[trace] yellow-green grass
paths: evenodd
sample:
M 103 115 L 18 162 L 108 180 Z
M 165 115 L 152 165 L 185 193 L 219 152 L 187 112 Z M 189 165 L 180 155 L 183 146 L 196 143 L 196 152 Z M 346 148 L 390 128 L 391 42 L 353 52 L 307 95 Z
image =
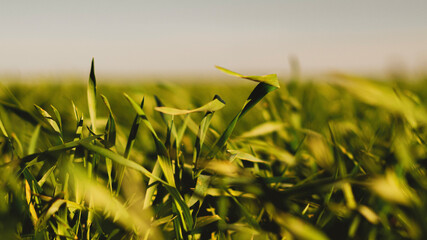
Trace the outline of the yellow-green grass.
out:
M 248 76 L 218 68 L 235 77 L 236 85 L 223 82 L 204 84 L 191 83 L 179 84 L 102 84 L 92 71 L 87 85 L 71 84 L 9 84 L 3 87 L 0 96 L 0 176 L 0 235 L 6 239 L 277 239 L 426 239 L 427 211 L 424 203 L 427 199 L 427 182 L 426 173 L 427 149 L 425 144 L 427 119 L 425 81 L 377 81 L 349 75 L 330 75 L 322 82 L 279 79 L 274 75 Z

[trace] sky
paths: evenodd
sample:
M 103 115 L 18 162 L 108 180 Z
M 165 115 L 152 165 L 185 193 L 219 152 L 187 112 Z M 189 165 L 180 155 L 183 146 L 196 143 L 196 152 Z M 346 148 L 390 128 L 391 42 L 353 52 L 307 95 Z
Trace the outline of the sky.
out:
M 182 1 L 131 1 L 86 1 L 20 0 L 12 1 L 0 0 L 0 74 L 88 74 L 91 58 L 95 57 L 96 74 L 137 75 L 211 74 L 216 71 L 213 66 L 218 65 L 249 74 L 283 73 L 289 71 L 289 57 L 295 57 L 299 60 L 302 72 L 321 72 L 334 70 L 349 71 L 383 71 L 395 67 L 413 70 L 427 69 L 427 0 L 365 0 L 353 1 L 331 0 L 276 0 L 254 1 L 250 0 Z

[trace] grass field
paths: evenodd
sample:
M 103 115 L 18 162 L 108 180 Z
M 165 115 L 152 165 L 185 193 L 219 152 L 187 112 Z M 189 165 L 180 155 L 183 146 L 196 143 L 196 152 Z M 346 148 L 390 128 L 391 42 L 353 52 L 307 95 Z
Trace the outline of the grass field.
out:
M 327 76 L 328 81 L 301 81 L 296 78 L 278 79 L 276 75 L 258 76 L 243 76 L 225 69 L 219 69 L 234 77 L 226 78 L 238 84 L 215 83 L 207 84 L 104 84 L 96 80 L 93 64 L 88 84 L 41 84 L 37 85 L 9 84 L 0 91 L 0 220 L 1 239 L 427 239 L 427 180 L 426 176 L 427 150 L 425 141 L 427 137 L 426 80 L 390 79 L 373 80 L 357 76 L 338 74 Z

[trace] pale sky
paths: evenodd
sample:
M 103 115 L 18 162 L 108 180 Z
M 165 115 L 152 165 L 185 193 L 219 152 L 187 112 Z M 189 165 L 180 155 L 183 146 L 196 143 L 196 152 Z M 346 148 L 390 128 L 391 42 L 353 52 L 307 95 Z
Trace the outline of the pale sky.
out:
M 289 56 L 297 56 L 303 71 L 311 72 L 335 70 L 352 71 L 384 71 L 396 62 L 409 69 L 427 68 L 427 1 L 423 0 L 361 0 L 355 1 L 333 0 L 311 0 L 253 1 L 249 0 L 183 1 L 174 0 L 166 1 L 62 1 L 46 0 L 32 1 L 16 0 L 12 1 L 0 0 L 0 74 L 69 73 L 88 75 L 91 57 L 95 57 L 97 74 L 182 74 L 216 72 L 213 66 L 218 65 L 249 74 L 281 73 L 289 70 Z

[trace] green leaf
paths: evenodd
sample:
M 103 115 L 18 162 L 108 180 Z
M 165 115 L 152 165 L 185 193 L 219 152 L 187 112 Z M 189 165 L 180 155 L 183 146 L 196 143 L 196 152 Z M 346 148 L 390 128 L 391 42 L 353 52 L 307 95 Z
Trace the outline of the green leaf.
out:
M 2 120 L 1 119 L 0 117 L 0 128 L 1 132 L 3 135 L 4 136 L 8 138 L 9 138 L 9 136 L 6 130 Z
M 418 195 L 412 188 L 405 183 L 404 179 L 399 178 L 393 170 L 387 169 L 384 176 L 374 178 L 369 181 L 368 185 L 373 192 L 384 199 L 390 202 L 408 206 L 420 206 L 423 204 Z
M 27 153 L 30 154 L 31 154 L 35 153 L 35 149 L 36 149 L 37 142 L 40 132 L 41 124 L 37 125 L 34 131 L 33 131 Z
M 165 188 L 166 188 L 173 198 L 175 205 L 179 212 L 180 216 L 184 221 L 185 223 L 183 228 L 187 231 L 191 230 L 192 226 L 192 218 L 187 205 L 185 203 L 182 197 L 174 185 L 169 184 L 158 177 L 154 175 L 146 169 L 140 165 L 117 154 L 107 149 L 88 143 L 81 143 L 82 146 L 91 151 L 97 153 L 102 156 L 110 159 L 114 161 L 119 164 L 132 168 L 142 173 L 148 177 L 156 180 L 163 184 Z
M 52 129 L 57 133 L 61 141 L 62 142 L 63 142 L 61 129 L 60 128 L 58 124 L 52 117 L 49 113 L 37 105 L 35 103 L 34 105 L 36 109 L 43 117 L 47 122 Z
M 102 214 L 104 218 L 109 218 L 115 223 L 120 225 L 129 232 L 134 232 L 139 235 L 149 234 L 150 238 L 157 239 L 161 238 L 160 234 L 157 228 L 150 226 L 150 216 L 149 212 L 144 212 L 136 211 L 129 207 L 119 199 L 114 197 L 109 191 L 95 180 L 87 176 L 84 169 L 80 169 L 71 167 L 72 173 L 78 185 L 83 187 L 79 190 L 79 194 L 85 195 L 86 202 L 91 202 L 92 204 L 89 209 L 90 212 Z M 98 218 L 94 218 L 95 224 Z M 98 238 L 89 238 L 93 240 Z M 109 150 L 101 148 L 109 152 Z M 95 234 L 99 234 L 98 230 Z
M 400 90 L 383 84 L 360 77 L 342 74 L 336 74 L 332 77 L 338 77 L 341 81 L 333 82 L 346 90 L 356 98 L 365 103 L 374 106 L 383 108 L 393 113 L 397 113 L 404 117 L 409 122 L 412 127 L 416 127 L 419 123 L 426 124 L 427 122 L 427 112 L 423 105 L 414 103 L 414 102 L 407 94 L 403 94 Z
M 245 103 L 242 109 L 234 118 L 229 124 L 221 136 L 217 141 L 211 151 L 208 155 L 208 159 L 213 158 L 217 153 L 226 143 L 226 142 L 231 135 L 239 119 L 240 119 L 251 109 L 267 94 L 272 91 L 277 89 L 277 86 L 270 85 L 262 82 L 257 85 L 248 98 Z
M 62 199 L 58 199 L 54 201 L 49 207 L 40 217 L 35 227 L 36 229 L 36 231 L 38 231 L 45 227 L 46 224 L 52 215 L 56 213 L 62 205 L 66 203 L 66 201 Z
M 87 93 L 88 103 L 89 113 L 91 121 L 92 130 L 96 133 L 96 82 L 94 66 L 94 58 L 92 58 L 90 74 L 87 89 Z
M 309 239 L 324 240 L 328 240 L 329 238 L 322 232 L 307 222 L 290 214 L 286 213 L 275 213 L 273 218 L 278 224 L 290 232 L 298 239 Z
M 246 76 L 232 71 L 219 66 L 215 66 L 216 68 L 225 73 L 233 76 L 242 78 L 258 82 L 267 84 L 277 88 L 280 88 L 279 82 L 276 74 L 272 74 L 261 76 Z
M 269 164 L 269 163 L 254 156 L 250 154 L 237 150 L 227 150 L 227 151 L 235 156 L 232 158 L 237 158 L 243 160 L 245 160 L 251 162 L 258 163 Z
M 160 114 L 165 125 L 168 126 L 169 122 L 171 121 L 172 117 L 171 115 L 165 114 L 162 112 L 160 112 Z M 161 100 L 155 95 L 154 97 L 156 102 L 157 107 L 164 107 L 164 106 Z
M 169 186 L 165 185 L 165 187 L 174 199 L 175 207 L 176 207 L 183 224 L 184 231 L 188 231 L 192 230 L 193 226 L 193 220 L 189 209 L 187 205 L 184 201 L 182 197 L 176 188 Z
M 200 124 L 198 129 L 197 136 L 194 149 L 193 152 L 193 158 L 194 170 L 198 170 L 198 163 L 202 149 L 206 135 L 207 132 L 209 128 L 210 123 L 214 113 L 216 112 L 212 111 L 207 111 Z M 217 95 L 215 95 L 213 100 L 218 100 L 224 104 L 226 103 Z M 194 172 L 196 176 L 198 173 Z
M 45 151 L 31 154 L 26 156 L 22 158 L 22 162 L 28 162 L 34 159 L 43 154 L 46 154 L 54 152 L 62 151 L 74 148 L 80 145 L 81 143 L 90 142 L 98 138 L 103 135 L 94 135 L 96 136 L 91 136 L 83 139 L 70 142 L 69 142 L 55 146 L 49 148 Z
M 131 151 L 135 142 L 139 126 L 142 120 L 140 116 L 136 115 L 133 122 L 127 141 L 126 147 L 124 153 L 124 158 L 128 159 L 130 155 L 130 151 Z M 117 176 L 118 182 L 117 193 L 120 193 L 121 185 L 123 180 L 125 169 L 123 166 L 117 170 Z M 144 97 L 141 101 L 140 107 L 143 108 L 144 102 Z
M 198 108 L 190 110 L 183 110 L 174 108 L 166 107 L 157 107 L 154 109 L 160 112 L 172 115 L 182 115 L 191 113 L 202 112 L 213 112 L 222 109 L 225 105 L 223 102 L 217 99 L 215 99 L 210 102 Z
M 39 121 L 33 114 L 22 108 L 18 106 L 14 105 L 10 103 L 5 102 L 1 100 L 0 101 L 0 105 L 1 105 L 8 110 L 12 112 L 18 116 L 22 119 L 34 125 L 36 125 L 40 122 Z
M 131 98 L 126 94 L 124 94 L 124 95 L 134 109 L 141 118 L 143 122 L 150 131 L 152 133 L 153 139 L 155 142 L 157 153 L 157 160 L 159 163 L 167 181 L 173 186 L 175 186 L 175 182 L 172 164 L 167 149 L 163 143 L 159 138 L 151 124 L 148 120 L 146 115 L 142 108 Z
M 113 113 L 110 105 L 107 98 L 103 95 L 102 94 L 100 95 L 102 99 L 109 111 L 109 115 L 105 130 L 106 130 L 105 140 L 105 144 L 104 142 L 106 148 L 110 148 L 115 145 L 116 137 L 116 125 Z
M 106 158 L 108 158 L 119 164 L 129 167 L 138 171 L 150 178 L 154 178 L 155 180 L 160 182 L 165 185 L 170 185 L 158 177 L 155 176 L 151 174 L 151 172 L 135 162 L 127 159 L 115 153 L 110 150 L 91 144 L 87 142 L 80 142 L 80 145 L 89 150 L 102 156 Z
M 190 199 L 188 200 L 187 205 L 190 207 L 194 205 L 197 201 L 200 201 L 199 207 L 200 206 L 204 198 L 207 194 L 207 191 L 211 180 L 211 176 L 201 174 L 197 179 L 197 180 L 194 192 Z
M 51 107 L 53 109 L 56 119 L 58 125 L 61 132 L 62 134 L 62 120 L 59 112 L 52 104 Z
M 198 230 L 196 229 L 201 228 L 208 225 L 212 223 L 220 220 L 221 218 L 217 215 L 213 215 L 211 216 L 205 216 L 199 217 L 196 219 L 195 230 Z
M 242 138 L 248 138 L 261 136 L 269 134 L 273 132 L 279 131 L 279 130 L 283 129 L 284 125 L 283 123 L 279 122 L 268 122 L 261 124 L 246 132 L 239 136 Z

